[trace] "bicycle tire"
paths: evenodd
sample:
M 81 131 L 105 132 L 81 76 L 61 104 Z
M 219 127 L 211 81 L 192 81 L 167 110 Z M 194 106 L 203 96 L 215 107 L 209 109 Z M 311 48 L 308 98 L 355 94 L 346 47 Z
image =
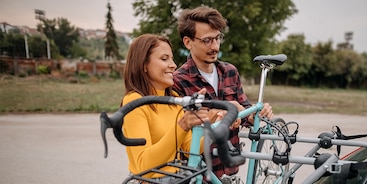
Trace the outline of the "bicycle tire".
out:
M 253 184 L 261 183 L 264 184 L 273 184 L 277 182 L 275 181 L 281 182 L 280 177 L 289 170 L 289 164 L 284 165 L 280 166 L 274 163 L 273 161 L 269 160 L 255 160 L 254 170 L 253 177 Z M 274 151 L 273 146 L 274 141 L 279 150 L 285 150 L 286 146 L 287 146 L 285 142 L 281 141 L 263 140 L 259 140 L 256 151 L 260 153 L 273 154 Z M 282 129 L 288 133 L 288 128 L 284 125 L 286 124 L 284 120 L 280 118 L 275 118 L 271 120 L 275 123 L 275 125 Z M 278 134 L 278 130 L 276 128 L 272 127 L 272 134 Z M 267 134 L 269 133 L 267 132 L 261 132 Z

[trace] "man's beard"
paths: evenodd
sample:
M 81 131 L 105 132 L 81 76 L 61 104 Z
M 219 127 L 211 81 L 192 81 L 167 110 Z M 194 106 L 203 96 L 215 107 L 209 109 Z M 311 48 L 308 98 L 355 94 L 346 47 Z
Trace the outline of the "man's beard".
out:
M 218 53 L 218 51 L 213 50 L 207 53 L 207 54 L 211 56 L 213 55 L 217 55 Z M 211 64 L 216 62 L 217 60 L 217 56 L 215 60 L 211 60 L 210 61 L 208 60 L 203 61 L 207 64 Z
M 214 60 L 210 61 L 203 61 L 207 64 L 211 64 L 216 62 L 218 60 Z

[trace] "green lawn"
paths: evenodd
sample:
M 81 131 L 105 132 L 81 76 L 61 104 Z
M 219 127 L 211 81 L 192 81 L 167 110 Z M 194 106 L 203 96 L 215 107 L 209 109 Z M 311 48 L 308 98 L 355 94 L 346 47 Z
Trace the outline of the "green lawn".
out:
M 99 112 L 104 111 L 113 112 L 118 109 L 124 92 L 123 81 L 114 79 L 106 79 L 100 80 L 94 78 L 81 80 L 77 83 L 71 83 L 64 80 L 45 78 L 47 77 L 36 77 L 20 78 L 9 76 L 0 78 L 0 112 L 4 113 L 15 112 Z M 273 86 L 269 85 L 265 87 L 264 102 L 270 102 L 275 113 L 288 113 L 288 114 L 317 112 L 324 113 L 337 113 L 361 115 L 367 115 L 367 91 L 363 90 L 326 89 L 299 88 L 284 86 Z M 244 85 L 244 89 L 247 95 L 254 104 L 257 101 L 258 85 Z
M 4 79 L 0 81 L 0 112 L 100 112 L 101 110 L 110 111 L 114 111 L 118 109 L 124 91 L 122 80 L 86 80 L 81 83 L 72 83 L 58 80 L 42 79 L 12 78 L 14 79 Z
M 357 90 L 335 89 L 306 88 L 300 88 L 285 86 L 266 86 L 265 89 L 264 102 L 268 102 L 272 105 L 273 109 L 276 113 L 286 113 L 290 114 L 303 113 L 312 113 L 316 112 L 323 113 L 339 113 L 344 114 L 367 115 L 367 90 Z M 258 86 L 245 86 L 245 91 L 253 102 L 257 100 Z

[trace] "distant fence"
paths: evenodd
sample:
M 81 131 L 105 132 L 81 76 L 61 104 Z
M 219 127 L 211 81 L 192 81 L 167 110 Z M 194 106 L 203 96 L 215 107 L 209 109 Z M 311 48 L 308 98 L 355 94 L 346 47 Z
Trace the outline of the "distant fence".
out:
M 77 60 L 63 60 L 41 59 L 32 59 L 1 57 L 0 55 L 0 74 L 10 74 L 19 76 L 23 76 L 36 75 L 40 74 L 39 66 L 46 67 L 49 73 L 58 72 L 62 75 L 67 76 L 77 75 L 82 73 L 91 76 L 96 76 L 107 77 L 111 75 L 111 72 L 117 72 L 122 79 L 124 68 L 124 63 L 116 62 L 104 61 L 88 62 L 84 62 Z

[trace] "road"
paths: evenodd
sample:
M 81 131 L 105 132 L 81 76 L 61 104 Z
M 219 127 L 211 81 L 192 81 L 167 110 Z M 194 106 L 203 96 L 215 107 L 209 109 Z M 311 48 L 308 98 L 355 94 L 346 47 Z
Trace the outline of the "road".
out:
M 99 114 L 2 114 L 0 117 L 0 183 L 5 184 L 63 184 L 67 183 L 80 184 L 116 184 L 121 183 L 128 173 L 127 166 L 127 157 L 123 146 L 118 143 L 113 136 L 112 132 L 107 132 L 107 136 L 109 147 L 109 153 L 108 158 L 104 159 L 104 149 L 100 133 Z M 332 125 L 337 125 L 341 127 L 344 134 L 349 135 L 367 133 L 367 117 L 363 116 L 342 115 L 330 114 L 314 114 L 292 115 L 283 114 L 278 116 L 283 118 L 287 121 L 297 121 L 300 125 L 300 129 L 299 136 L 303 137 L 308 136 L 317 137 L 319 133 L 331 130 Z M 301 143 L 293 146 L 292 155 L 302 156 L 312 145 Z M 240 168 L 239 175 L 246 177 L 246 167 L 245 165 Z M 296 183 L 303 180 L 307 175 L 301 173 L 296 179 Z M 342 148 L 342 155 L 353 149 L 349 148 Z M 312 167 L 306 168 L 307 173 L 311 171 Z M 361 139 L 360 140 L 367 141 L 367 139 Z M 246 150 L 250 146 L 245 146 Z

